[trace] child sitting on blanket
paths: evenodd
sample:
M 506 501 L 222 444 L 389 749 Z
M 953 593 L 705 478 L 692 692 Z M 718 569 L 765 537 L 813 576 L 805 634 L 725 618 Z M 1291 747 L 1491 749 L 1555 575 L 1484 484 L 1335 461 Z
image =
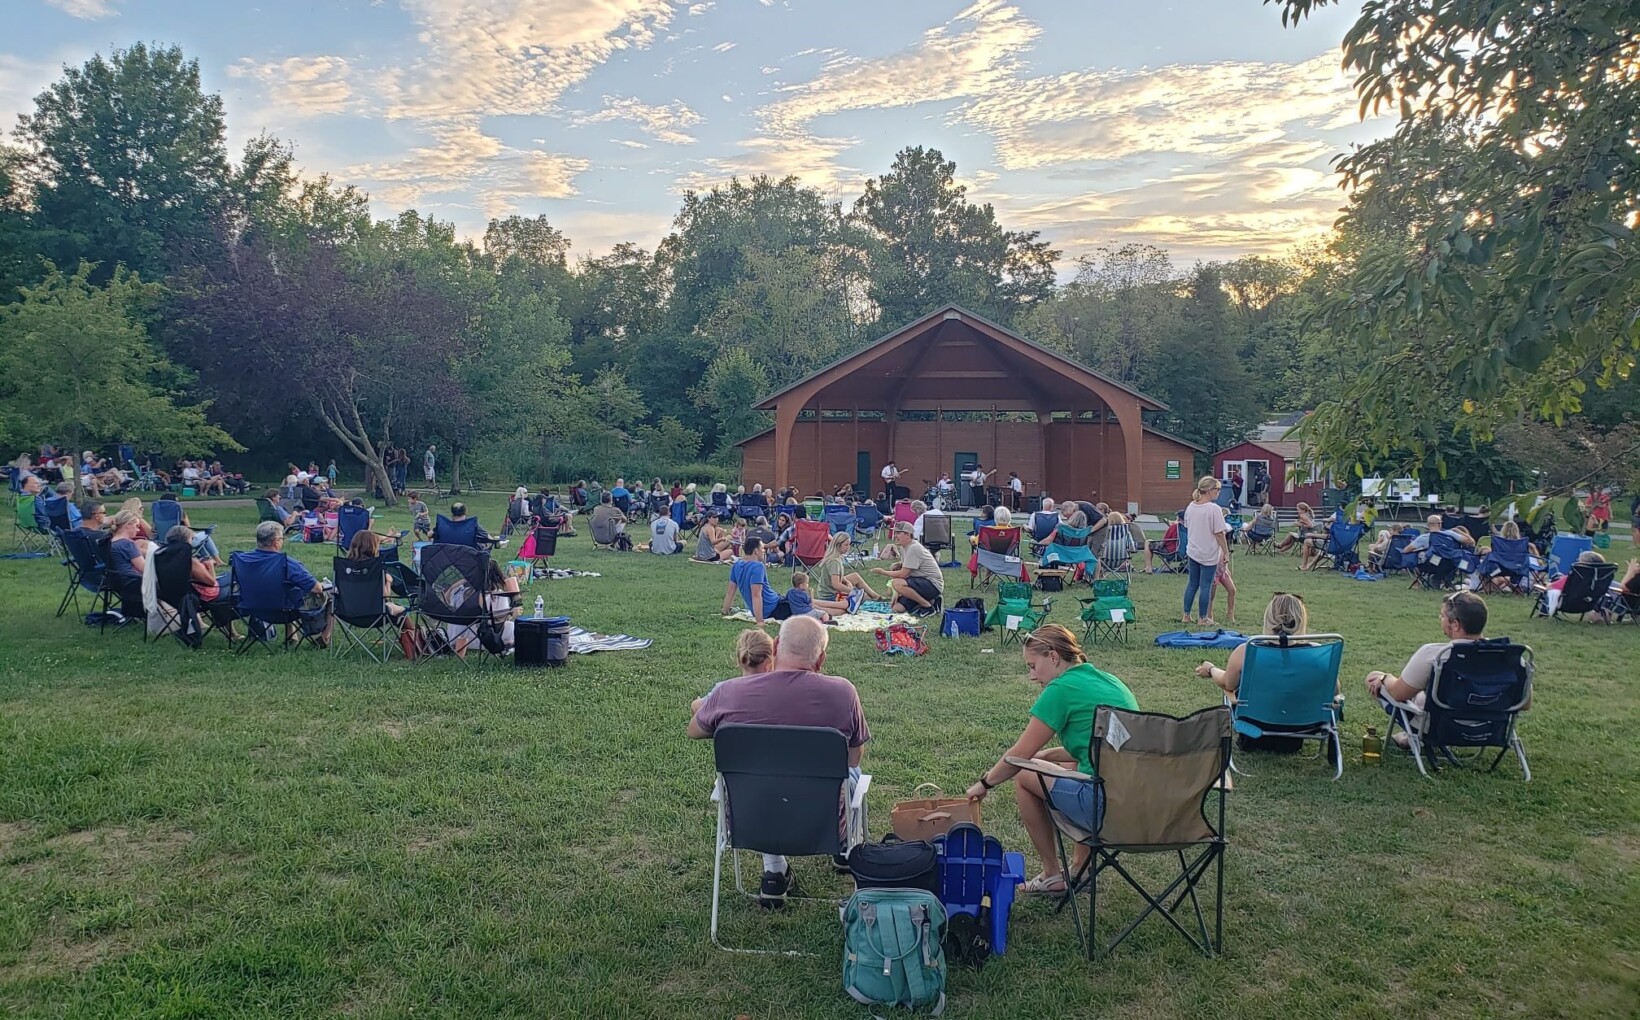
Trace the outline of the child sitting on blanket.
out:
M 746 536 L 746 530 L 744 522 L 742 521 L 736 523 L 731 531 L 730 540 L 732 555 L 739 556 L 742 545 Z
M 786 596 L 786 601 L 790 608 L 792 616 L 808 615 L 828 624 L 832 617 L 825 611 L 815 608 L 809 589 L 810 578 L 807 573 L 799 571 L 792 575 L 791 587 Z M 842 609 L 846 611 L 846 604 Z

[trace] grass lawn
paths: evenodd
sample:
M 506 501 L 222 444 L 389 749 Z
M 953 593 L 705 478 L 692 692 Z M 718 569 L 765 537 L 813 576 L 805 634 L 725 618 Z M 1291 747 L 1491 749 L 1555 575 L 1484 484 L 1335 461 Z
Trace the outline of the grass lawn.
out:
M 64 575 L 53 559 L 0 562 L 0 1015 L 37 1017 L 359 1016 L 864 1017 L 841 990 L 837 914 L 812 903 L 767 916 L 746 900 L 730 904 L 725 925 L 730 943 L 813 949 L 816 959 L 734 957 L 707 943 L 713 823 L 711 745 L 684 738 L 688 701 L 730 673 L 735 624 L 718 619 L 726 570 L 671 559 L 592 552 L 585 529 L 561 543 L 556 565 L 602 571 L 602 578 L 539 582 L 529 592 L 591 630 L 654 637 L 650 650 L 574 657 L 568 669 L 541 672 L 447 662 L 383 668 L 318 652 L 230 657 L 217 638 L 201 653 L 52 618 Z M 1426 781 L 1403 754 L 1363 767 L 1358 738 L 1370 720 L 1359 678 L 1371 668 L 1398 670 L 1418 643 L 1438 639 L 1437 598 L 1394 581 L 1372 584 L 1297 573 L 1295 559 L 1237 559 L 1241 630 L 1253 631 L 1272 590 L 1302 592 L 1316 628 L 1346 636 L 1346 772 L 1337 784 L 1316 759 L 1246 756 L 1230 807 L 1225 956 L 1207 961 L 1153 918 L 1109 959 L 1082 961 L 1069 919 L 1034 901 L 1016 907 L 1008 955 L 952 975 L 950 1016 L 1635 1016 L 1640 997 L 1640 694 L 1640 629 L 1528 621 L 1525 602 L 1493 597 L 1491 633 L 1517 636 L 1537 650 L 1536 704 L 1521 728 L 1536 778 L 1526 785 L 1510 760 L 1494 774 L 1452 771 Z M 924 781 L 961 791 L 1019 734 L 1033 695 L 1017 653 L 985 638 L 944 641 L 916 662 L 880 657 L 867 634 L 834 635 L 827 669 L 857 683 L 875 738 L 867 750 L 874 834 L 886 829 L 890 804 Z M 1142 576 L 1133 585 L 1142 617 L 1133 646 L 1096 649 L 1094 661 L 1128 681 L 1144 709 L 1183 713 L 1217 702 L 1214 687 L 1190 675 L 1193 657 L 1149 644 L 1177 618 L 1182 578 Z M 227 549 L 248 547 L 255 510 L 195 510 Z M 1008 789 L 987 801 L 986 829 L 1028 852 Z M 844 889 L 818 862 L 798 864 L 808 890 Z M 320 576 L 331 574 L 328 548 L 291 547 Z M 1112 923 L 1138 901 L 1118 894 L 1101 913 Z M 499 523 L 501 496 L 473 501 L 486 520 Z M 1052 618 L 1068 623 L 1075 606 L 1067 597 Z

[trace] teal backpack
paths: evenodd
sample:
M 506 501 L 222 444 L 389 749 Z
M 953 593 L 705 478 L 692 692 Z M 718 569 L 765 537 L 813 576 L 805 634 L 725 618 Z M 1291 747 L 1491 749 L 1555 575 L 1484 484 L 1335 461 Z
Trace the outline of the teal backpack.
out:
M 946 965 L 943 945 L 947 918 L 941 899 L 926 890 L 906 888 L 866 888 L 855 893 L 841 909 L 845 936 L 843 970 L 844 989 L 856 1000 L 864 1004 L 931 1006 L 933 1016 L 944 1010 Z

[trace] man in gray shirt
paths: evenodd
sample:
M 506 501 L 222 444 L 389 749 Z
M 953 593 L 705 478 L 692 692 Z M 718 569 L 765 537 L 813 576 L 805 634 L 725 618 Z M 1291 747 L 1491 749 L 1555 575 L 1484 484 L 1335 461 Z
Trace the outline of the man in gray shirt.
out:
M 941 608 L 943 591 L 943 574 L 935 556 L 914 538 L 914 525 L 910 522 L 898 522 L 893 529 L 893 543 L 900 548 L 900 566 L 892 569 L 873 568 L 873 573 L 890 578 L 890 585 L 896 593 L 890 607 L 897 612 L 907 612 L 920 616 L 930 615 Z

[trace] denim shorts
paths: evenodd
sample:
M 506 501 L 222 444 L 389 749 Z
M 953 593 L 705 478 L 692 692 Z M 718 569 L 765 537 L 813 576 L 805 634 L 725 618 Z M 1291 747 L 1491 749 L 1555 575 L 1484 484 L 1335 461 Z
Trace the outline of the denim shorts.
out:
M 1054 809 L 1062 813 L 1074 824 L 1090 832 L 1097 831 L 1102 813 L 1102 792 L 1097 783 L 1060 778 L 1054 780 L 1049 788 L 1049 799 Z

